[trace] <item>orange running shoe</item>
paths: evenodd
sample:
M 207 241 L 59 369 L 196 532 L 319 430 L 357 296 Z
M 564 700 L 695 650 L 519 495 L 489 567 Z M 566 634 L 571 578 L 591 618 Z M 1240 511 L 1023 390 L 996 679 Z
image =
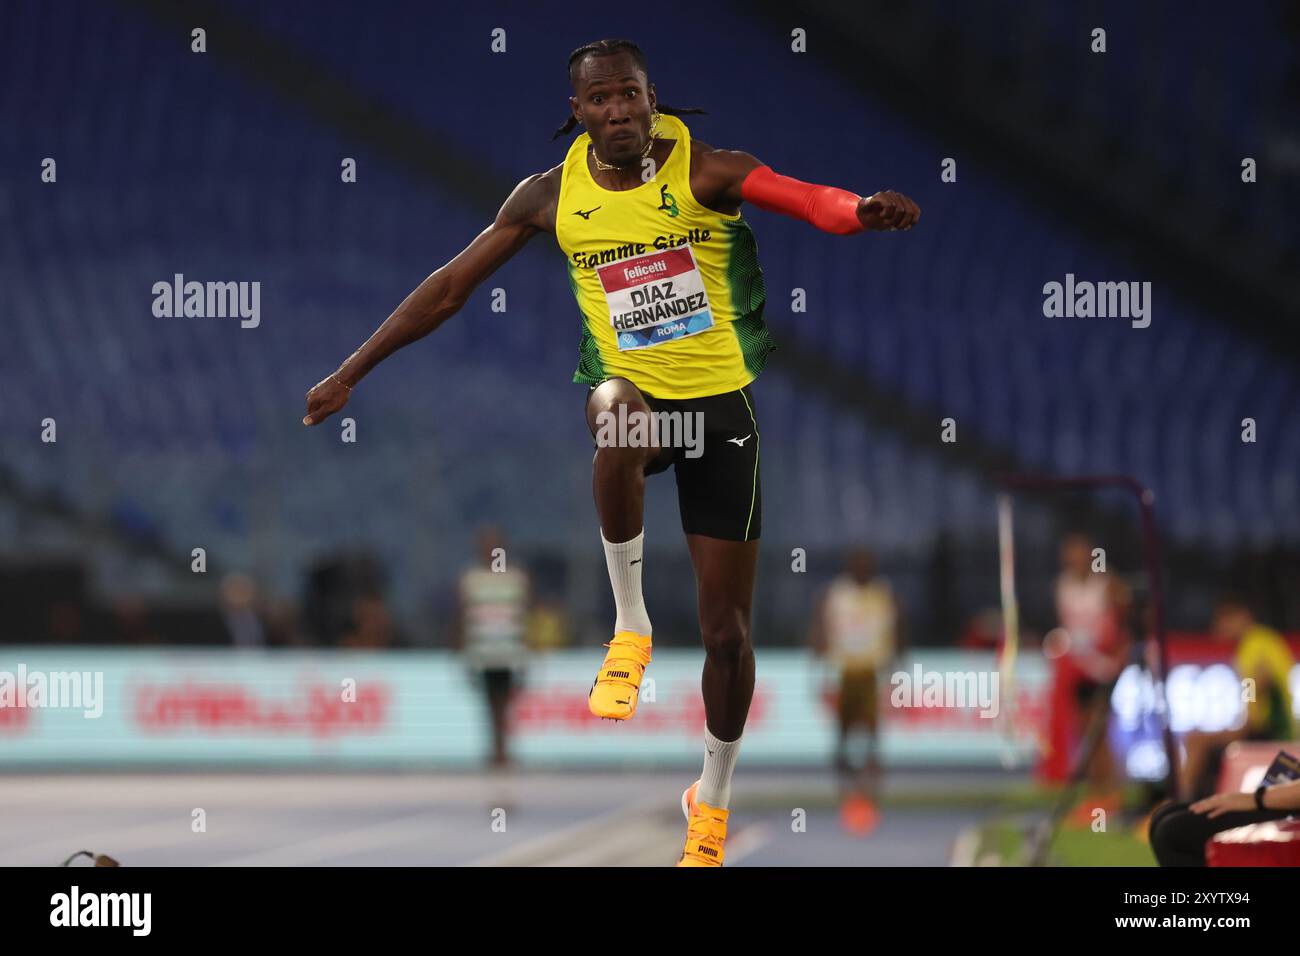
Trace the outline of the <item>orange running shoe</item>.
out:
M 723 865 L 724 847 L 729 811 L 698 802 L 696 796 L 701 781 L 697 780 L 682 793 L 682 808 L 688 822 L 688 832 L 683 852 L 675 866 L 681 867 L 719 867 Z
M 618 631 L 611 642 L 605 645 L 609 650 L 589 694 L 589 710 L 597 717 L 615 720 L 626 720 L 632 717 L 637 707 L 640 687 L 645 668 L 651 660 L 651 637 L 627 631 Z
M 860 836 L 865 836 L 871 833 L 877 825 L 879 820 L 879 813 L 874 803 L 866 797 L 859 794 L 847 798 L 841 807 L 841 822 L 843 827 L 851 833 Z

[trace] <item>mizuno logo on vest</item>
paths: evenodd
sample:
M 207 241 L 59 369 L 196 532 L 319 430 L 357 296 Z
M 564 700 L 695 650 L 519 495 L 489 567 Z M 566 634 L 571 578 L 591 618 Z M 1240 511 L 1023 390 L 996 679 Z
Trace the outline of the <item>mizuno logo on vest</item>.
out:
M 571 214 L 581 216 L 585 220 L 589 220 L 591 215 L 603 206 L 598 206 L 588 211 L 576 210 Z

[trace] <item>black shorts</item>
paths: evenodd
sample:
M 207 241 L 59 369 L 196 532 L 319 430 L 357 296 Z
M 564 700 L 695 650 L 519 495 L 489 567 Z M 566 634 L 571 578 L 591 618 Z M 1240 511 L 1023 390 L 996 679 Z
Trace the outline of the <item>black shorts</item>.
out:
M 482 685 L 489 702 L 501 701 L 508 697 L 515 683 L 513 672 L 507 668 L 494 668 L 481 671 Z
M 761 530 L 761 486 L 759 470 L 759 434 L 750 386 L 735 391 L 694 399 L 663 399 L 641 392 L 653 413 L 682 413 L 671 420 L 673 428 L 667 433 L 681 440 L 670 441 L 644 469 L 647 476 L 675 468 L 683 532 L 734 541 L 758 540 Z M 591 385 L 587 397 L 599 386 Z

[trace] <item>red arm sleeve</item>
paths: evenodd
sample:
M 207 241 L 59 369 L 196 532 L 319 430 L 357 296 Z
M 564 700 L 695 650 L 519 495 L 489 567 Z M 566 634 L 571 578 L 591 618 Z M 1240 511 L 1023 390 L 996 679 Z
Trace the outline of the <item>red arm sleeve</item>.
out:
M 776 173 L 768 166 L 760 166 L 749 173 L 741 184 L 742 198 L 759 208 L 788 215 L 805 221 L 824 231 L 836 234 L 851 234 L 865 229 L 857 215 L 860 197 L 852 192 L 834 187 L 811 184 Z

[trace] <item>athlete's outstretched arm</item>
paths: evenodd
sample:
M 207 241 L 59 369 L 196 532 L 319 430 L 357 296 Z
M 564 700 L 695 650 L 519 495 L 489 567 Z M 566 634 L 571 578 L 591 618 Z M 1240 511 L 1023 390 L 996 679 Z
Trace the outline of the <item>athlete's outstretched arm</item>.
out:
M 523 247 L 535 233 L 553 230 L 557 170 L 552 170 L 523 180 L 505 201 L 493 223 L 478 235 L 462 252 L 425 279 L 339 368 L 307 392 L 307 413 L 302 423 L 314 426 L 345 406 L 350 390 L 379 362 L 399 349 L 431 333 L 461 308 L 475 288 Z
M 726 212 L 737 212 L 743 200 L 768 211 L 779 212 L 803 220 L 825 231 L 837 234 L 849 234 L 867 230 L 888 231 L 909 229 L 919 220 L 920 210 L 916 203 L 902 194 L 888 190 L 864 196 L 839 188 L 808 183 L 777 173 L 751 155 L 740 151 L 719 150 L 700 144 L 701 152 L 692 159 L 692 187 L 700 201 L 711 208 Z

